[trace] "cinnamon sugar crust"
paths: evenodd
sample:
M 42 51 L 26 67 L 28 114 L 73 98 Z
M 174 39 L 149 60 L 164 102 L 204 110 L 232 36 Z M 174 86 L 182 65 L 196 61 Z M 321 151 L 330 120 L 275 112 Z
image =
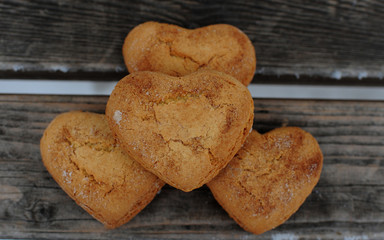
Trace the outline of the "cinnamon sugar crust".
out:
M 126 37 L 122 50 L 125 63 L 130 73 L 138 71 L 152 71 L 165 73 L 174 76 L 184 76 L 203 68 L 208 68 L 226 73 L 234 77 L 247 86 L 252 80 L 256 67 L 256 59 L 255 50 L 252 43 L 246 35 L 240 30 L 233 26 L 225 24 L 217 24 L 191 30 L 174 25 L 154 22 L 146 22 L 135 27 Z
M 234 158 L 220 174 L 207 184 L 218 202 L 238 224 L 246 230 L 256 234 L 260 234 L 273 228 L 285 222 L 300 207 L 319 180 L 323 162 L 323 156 L 317 141 L 307 132 L 297 127 L 282 127 L 262 135 L 252 130 L 244 145 Z
M 201 70 L 183 77 L 174 77 L 160 73 L 150 72 L 139 72 L 133 73 L 119 81 L 112 93 L 107 104 L 106 113 L 112 131 L 117 135 L 126 151 L 145 168 L 155 174 L 169 184 L 184 191 L 190 191 L 201 186 L 212 179 L 230 160 L 240 148 L 249 132 L 253 122 L 253 101 L 248 89 L 232 77 L 226 74 L 211 70 Z
M 108 127 L 105 115 L 85 112 L 68 112 L 58 116 L 53 120 L 45 131 L 40 144 L 42 160 L 49 173 L 68 195 L 79 205 L 108 228 L 115 228 L 127 222 L 139 212 L 155 197 L 157 193 L 165 183 L 147 171 L 124 152 Z

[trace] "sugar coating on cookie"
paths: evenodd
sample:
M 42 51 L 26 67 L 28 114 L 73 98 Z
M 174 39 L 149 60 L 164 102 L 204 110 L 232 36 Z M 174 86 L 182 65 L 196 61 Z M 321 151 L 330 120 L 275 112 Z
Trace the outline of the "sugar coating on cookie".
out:
M 208 70 L 201 70 L 183 77 L 174 77 L 160 73 L 150 72 L 135 72 L 119 81 L 109 98 L 106 109 L 106 114 L 112 130 L 116 134 L 125 150 L 148 170 L 152 172 L 169 184 L 184 191 L 190 191 L 201 186 L 213 178 L 232 158 L 244 142 L 253 122 L 253 100 L 247 88 L 231 76 L 218 71 Z M 115 117 L 117 111 L 121 112 L 121 120 L 117 123 Z
M 43 163 L 54 179 L 72 199 L 93 216 L 109 228 L 115 228 L 127 222 L 139 212 L 153 199 L 164 184 L 158 177 L 147 171 L 124 152 L 108 127 L 105 115 L 85 112 L 70 112 L 58 115 L 46 129 L 42 138 L 40 146 Z
M 116 123 L 117 124 L 119 125 L 122 118 L 122 113 L 118 110 L 117 109 L 114 113 L 113 118 Z
M 248 231 L 259 234 L 274 228 L 287 220 L 302 204 L 319 180 L 323 162 L 323 156 L 317 141 L 307 132 L 297 127 L 282 127 L 262 135 L 252 130 L 244 145 L 234 158 L 220 174 L 207 184 L 218 202 L 238 224 Z
M 246 35 L 240 30 L 233 26 L 225 24 L 217 24 L 191 30 L 174 25 L 154 22 L 146 22 L 135 27 L 126 37 L 123 47 L 123 55 L 127 68 L 130 73 L 138 71 L 153 71 L 165 73 L 174 76 L 183 76 L 196 71 L 201 68 L 207 68 L 224 72 L 234 77 L 247 86 L 252 81 L 256 67 L 256 57 L 254 48 L 252 43 Z

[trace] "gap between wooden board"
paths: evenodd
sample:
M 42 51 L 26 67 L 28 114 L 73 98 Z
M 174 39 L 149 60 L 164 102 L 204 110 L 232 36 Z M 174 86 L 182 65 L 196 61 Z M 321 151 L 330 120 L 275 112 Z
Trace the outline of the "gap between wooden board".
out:
M 380 86 L 338 86 L 324 85 L 320 86 L 308 85 L 269 84 L 268 84 L 250 84 L 248 87 L 253 98 L 267 98 L 290 99 L 314 99 L 337 100 L 384 100 L 384 87 Z M 79 81 L 71 80 L 32 80 L 4 79 L 0 81 L 0 94 L 25 94 L 48 95 L 109 95 L 118 81 L 99 81 L 83 80 Z

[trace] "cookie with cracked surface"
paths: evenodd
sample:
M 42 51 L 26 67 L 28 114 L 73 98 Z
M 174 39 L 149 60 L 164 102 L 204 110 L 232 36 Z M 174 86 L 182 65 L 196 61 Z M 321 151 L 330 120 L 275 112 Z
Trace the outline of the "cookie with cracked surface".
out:
M 158 177 L 147 171 L 122 150 L 109 128 L 105 115 L 85 112 L 69 112 L 57 116 L 49 125 L 45 131 L 40 144 L 42 159 L 45 166 L 54 179 L 71 198 L 79 205 L 108 228 L 115 228 L 127 222 L 143 209 L 155 196 L 164 184 Z
M 253 121 L 253 100 L 247 88 L 234 78 L 224 73 L 205 69 L 183 77 L 175 77 L 155 72 L 135 72 L 120 80 L 113 91 L 107 103 L 106 113 L 110 126 L 127 152 L 148 170 L 152 172 L 169 184 L 177 188 L 187 192 L 199 187 L 212 179 L 232 158 L 244 142 L 251 128 Z
M 130 31 L 125 40 L 122 51 L 125 63 L 130 73 L 138 71 L 152 71 L 165 73 L 174 76 L 184 76 L 196 71 L 203 67 L 224 72 L 234 77 L 247 86 L 252 81 L 256 67 L 256 59 L 255 50 L 252 43 L 246 35 L 239 29 L 231 25 L 223 24 L 210 25 L 192 30 L 183 28 L 175 25 L 153 22 L 147 22 L 137 26 Z
M 286 221 L 300 207 L 319 180 L 323 163 L 323 156 L 320 148 L 314 137 L 300 128 L 292 127 L 282 127 L 262 135 L 253 130 L 243 146 L 234 158 L 220 174 L 207 184 L 218 202 L 238 224 L 246 230 L 256 234 L 260 234 L 278 226 Z

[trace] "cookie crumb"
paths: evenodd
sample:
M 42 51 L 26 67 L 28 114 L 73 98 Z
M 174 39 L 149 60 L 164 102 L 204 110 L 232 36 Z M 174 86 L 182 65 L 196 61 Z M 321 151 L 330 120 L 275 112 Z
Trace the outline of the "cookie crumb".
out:
M 122 113 L 118 110 L 117 109 L 114 113 L 114 114 L 113 118 L 117 125 L 118 123 L 119 127 L 121 125 L 119 124 L 122 118 Z

